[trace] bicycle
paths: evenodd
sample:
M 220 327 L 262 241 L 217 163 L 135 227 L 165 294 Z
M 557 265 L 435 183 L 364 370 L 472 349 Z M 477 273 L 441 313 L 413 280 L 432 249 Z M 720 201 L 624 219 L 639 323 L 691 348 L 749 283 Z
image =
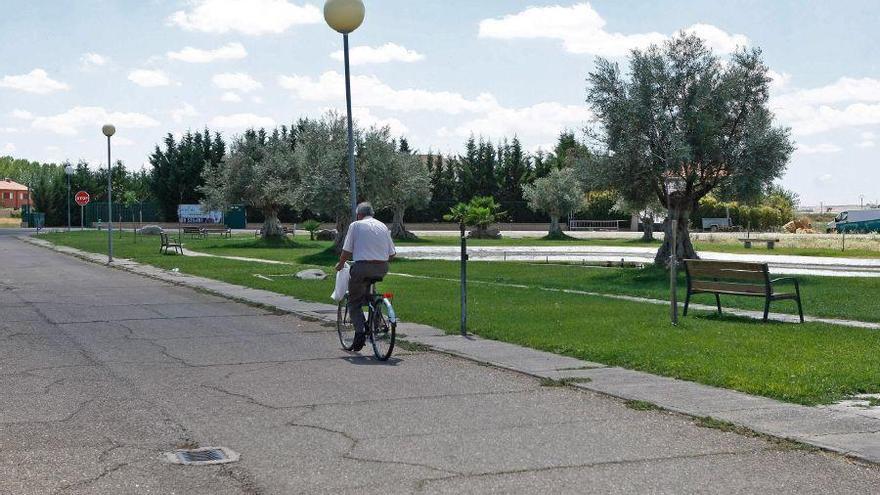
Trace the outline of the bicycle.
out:
M 369 288 L 365 305 L 367 307 L 365 332 L 370 341 L 376 358 L 381 361 L 390 359 L 395 343 L 397 319 L 391 301 L 393 295 L 388 293 L 380 294 L 376 293 L 375 285 L 383 278 L 366 279 L 369 284 Z M 347 293 L 339 303 L 337 310 L 337 331 L 342 348 L 348 351 L 352 350 L 355 331 L 348 310 L 348 295 Z

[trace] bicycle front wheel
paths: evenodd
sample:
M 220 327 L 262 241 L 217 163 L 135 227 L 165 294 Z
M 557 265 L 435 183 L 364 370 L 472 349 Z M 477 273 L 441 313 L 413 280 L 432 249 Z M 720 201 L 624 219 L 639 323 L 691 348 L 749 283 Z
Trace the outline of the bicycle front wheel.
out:
M 371 326 L 370 339 L 376 358 L 381 361 L 389 359 L 394 349 L 396 332 L 396 319 L 393 309 L 389 300 L 383 298 L 376 301 L 372 320 L 370 322 Z
M 347 351 L 351 351 L 353 347 L 353 343 L 355 332 L 355 328 L 351 320 L 348 310 L 348 294 L 338 303 L 337 314 L 337 330 L 340 343 L 343 349 Z

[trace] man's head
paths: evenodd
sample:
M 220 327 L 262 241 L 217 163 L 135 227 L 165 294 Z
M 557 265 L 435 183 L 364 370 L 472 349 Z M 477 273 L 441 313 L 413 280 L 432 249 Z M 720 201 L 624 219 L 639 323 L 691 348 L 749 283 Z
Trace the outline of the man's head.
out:
M 366 217 L 372 217 L 374 214 L 374 210 L 372 206 L 369 202 L 363 202 L 358 205 L 356 209 L 357 219 L 361 220 Z

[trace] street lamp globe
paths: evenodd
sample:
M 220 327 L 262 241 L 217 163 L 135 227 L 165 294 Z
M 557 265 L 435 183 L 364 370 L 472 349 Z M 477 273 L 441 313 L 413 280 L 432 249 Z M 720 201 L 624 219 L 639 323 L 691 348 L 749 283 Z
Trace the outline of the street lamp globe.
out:
M 67 164 L 64 169 L 65 172 L 67 176 L 72 176 L 74 172 L 74 168 L 69 164 Z
M 327 0 L 324 7 L 324 16 L 327 23 L 331 28 L 342 34 L 348 34 L 356 30 L 363 22 L 365 15 L 365 8 L 362 0 Z
M 105 136 L 109 138 L 115 134 L 116 130 L 115 126 L 111 124 L 105 124 L 102 128 L 102 132 Z

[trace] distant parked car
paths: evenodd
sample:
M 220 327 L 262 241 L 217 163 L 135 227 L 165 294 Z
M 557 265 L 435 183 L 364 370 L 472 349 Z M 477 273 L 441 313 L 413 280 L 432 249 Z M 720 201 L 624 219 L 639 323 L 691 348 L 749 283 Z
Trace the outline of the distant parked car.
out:
M 723 231 L 727 231 L 734 230 L 729 218 L 702 218 L 702 228 L 705 232 L 707 230 L 712 232 Z
M 833 221 L 828 223 L 825 231 L 829 232 L 835 231 L 839 232 L 858 233 L 880 232 L 880 209 L 875 209 L 871 210 L 850 210 L 841 212 Z

